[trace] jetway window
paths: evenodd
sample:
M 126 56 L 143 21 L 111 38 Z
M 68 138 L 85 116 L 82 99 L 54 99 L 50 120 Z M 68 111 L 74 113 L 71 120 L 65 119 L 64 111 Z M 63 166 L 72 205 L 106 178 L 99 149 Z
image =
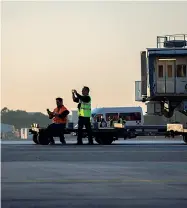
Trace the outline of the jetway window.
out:
M 163 67 L 163 65 L 159 65 L 158 68 L 158 77 L 161 78 L 164 76 Z
M 178 65 L 177 66 L 177 77 L 186 77 L 187 72 L 186 71 L 186 65 L 182 64 Z
M 167 68 L 167 72 L 168 78 L 174 77 L 173 76 L 173 72 L 172 65 L 168 65 Z

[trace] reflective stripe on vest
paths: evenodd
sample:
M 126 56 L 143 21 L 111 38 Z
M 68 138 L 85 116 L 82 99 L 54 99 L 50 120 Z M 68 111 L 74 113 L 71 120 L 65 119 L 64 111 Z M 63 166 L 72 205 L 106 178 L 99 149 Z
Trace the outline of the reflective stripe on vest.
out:
M 91 117 L 91 99 L 90 97 L 90 102 L 89 103 L 81 102 L 80 109 L 78 111 L 78 115 L 82 117 Z

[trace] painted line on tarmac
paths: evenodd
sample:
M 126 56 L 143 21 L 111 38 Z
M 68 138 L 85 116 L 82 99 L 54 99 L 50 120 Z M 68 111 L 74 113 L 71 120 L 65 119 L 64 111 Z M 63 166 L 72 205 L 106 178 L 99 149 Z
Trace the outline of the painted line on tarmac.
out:
M 30 151 L 31 153 L 36 152 L 34 153 L 38 152 L 42 153 L 52 151 L 55 156 L 57 154 L 59 155 L 60 153 L 65 154 L 76 153 L 108 153 L 144 153 L 142 154 L 151 153 L 187 153 L 187 150 L 172 150 L 174 151 L 166 150 L 161 151 L 155 150 L 150 151 L 142 150 L 122 150 L 98 150 L 88 149 L 90 150 L 81 149 L 77 150 L 73 149 L 65 149 L 67 150 L 60 149 L 39 149 L 36 151 L 32 149 L 21 149 L 19 148 L 20 151 L 23 150 L 25 151 L 23 152 L 27 152 L 27 155 Z M 15 150 L 12 150 L 12 152 L 19 152 L 16 148 Z M 63 150 L 60 152 L 59 151 L 59 150 Z
M 71 149 L 88 149 L 86 148 L 95 149 L 93 148 L 100 149 L 109 148 L 114 149 L 115 147 L 126 148 L 133 147 L 140 148 L 144 148 L 146 147 L 154 149 L 157 148 L 171 148 L 180 147 L 182 148 L 187 147 L 187 146 L 185 143 L 177 144 L 140 144 L 123 144 L 115 145 L 117 144 L 107 145 L 97 145 L 99 144 L 90 145 L 84 144 L 80 146 L 78 146 L 75 144 L 69 144 L 63 145 L 59 144 L 51 145 L 45 145 L 27 144 L 16 144 L 18 143 L 13 144 L 9 143 L 5 144 L 6 143 L 0 145 L 4 147 L 2 148 L 7 148 L 15 146 L 19 148 L 31 148 L 29 149 L 38 148 L 43 149 L 45 150 L 46 148 L 50 149 L 54 148 L 55 149 L 60 149 L 64 148 Z
M 53 145 L 55 146 L 49 145 L 44 145 L 46 146 L 38 145 L 30 145 L 24 144 L 26 145 L 13 144 L 0 146 L 4 149 L 7 148 L 14 148 L 25 149 L 40 150 L 44 150 L 48 149 L 53 150 L 69 150 L 74 149 L 81 150 L 88 149 L 97 150 L 102 149 L 100 150 L 108 149 L 112 149 L 110 150 L 117 148 L 125 151 L 129 149 L 130 148 L 136 148 L 143 149 L 147 148 L 152 149 L 161 149 L 165 148 L 169 149 L 176 148 L 182 148 L 187 150 L 187 146 L 185 145 L 176 145 L 176 144 L 165 146 L 167 145 L 162 146 L 154 145 L 148 145 L 150 146 L 144 145 L 134 145 L 130 146 L 126 145 L 114 145 L 110 146 L 100 145 L 87 146 L 89 145 L 78 146 L 68 145 L 68 144 L 64 146 L 62 145 Z
M 122 141 L 114 142 L 113 144 L 109 145 L 101 145 L 104 146 L 112 146 L 131 145 L 136 144 L 136 145 L 140 144 L 141 145 L 146 144 L 144 145 L 151 144 L 174 144 L 178 145 L 181 144 L 185 144 L 185 142 L 183 141 L 171 141 L 167 140 L 157 141 L 145 140 L 147 141 Z M 6 144 L 15 145 L 15 144 L 20 145 L 36 145 L 31 141 L 0 141 L 1 146 L 2 145 Z M 67 141 L 67 145 L 70 144 L 74 144 L 77 142 L 75 141 Z M 99 144 L 95 143 L 95 145 L 101 146 Z M 60 142 L 56 142 L 56 144 L 60 144 Z
M 166 150 L 168 151 L 143 151 L 145 150 L 139 151 L 129 151 L 131 150 L 123 151 L 116 151 L 110 150 L 106 151 L 104 150 L 100 151 L 84 150 L 77 151 L 76 149 L 75 151 L 73 150 L 69 151 L 64 151 L 61 153 L 65 154 L 63 153 L 70 154 L 71 152 L 74 153 L 92 153 L 90 154 L 95 153 L 145 153 L 143 154 L 148 153 L 187 153 L 187 150 L 177 151 L 172 151 Z M 43 151 L 39 151 L 41 152 L 45 152 L 45 151 L 41 150 Z M 56 152 L 56 154 L 59 154 L 59 152 Z M 52 153 L 55 154 L 55 152 Z M 47 152 L 49 151 L 46 151 L 46 153 Z
M 2 181 L 0 182 L 5 184 L 20 183 L 54 183 L 126 183 L 124 182 L 129 183 L 163 183 L 187 183 L 187 180 L 157 180 L 139 179 L 133 179 L 135 180 L 129 179 L 97 179 L 73 179 L 55 180 L 44 180 L 40 179 L 42 180 L 30 180 L 12 181 Z

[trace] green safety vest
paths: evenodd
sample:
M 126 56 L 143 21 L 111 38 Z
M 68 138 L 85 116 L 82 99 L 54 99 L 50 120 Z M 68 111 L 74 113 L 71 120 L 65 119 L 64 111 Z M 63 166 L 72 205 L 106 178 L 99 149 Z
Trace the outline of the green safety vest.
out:
M 78 116 L 85 117 L 91 117 L 91 99 L 90 97 L 90 102 L 88 103 L 82 102 L 81 100 L 80 104 L 81 104 L 79 109 L 78 110 Z

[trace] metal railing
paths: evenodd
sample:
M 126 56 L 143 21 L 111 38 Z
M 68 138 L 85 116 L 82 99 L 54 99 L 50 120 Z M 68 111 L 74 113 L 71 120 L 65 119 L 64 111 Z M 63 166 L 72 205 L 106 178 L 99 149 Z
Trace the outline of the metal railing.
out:
M 157 36 L 157 48 L 167 48 L 167 45 L 170 45 L 170 49 L 172 46 L 173 48 L 177 47 L 177 48 L 181 47 L 182 48 L 187 46 L 187 34 L 175 34 L 173 35 Z M 180 46 L 177 46 L 175 45 L 180 44 Z

